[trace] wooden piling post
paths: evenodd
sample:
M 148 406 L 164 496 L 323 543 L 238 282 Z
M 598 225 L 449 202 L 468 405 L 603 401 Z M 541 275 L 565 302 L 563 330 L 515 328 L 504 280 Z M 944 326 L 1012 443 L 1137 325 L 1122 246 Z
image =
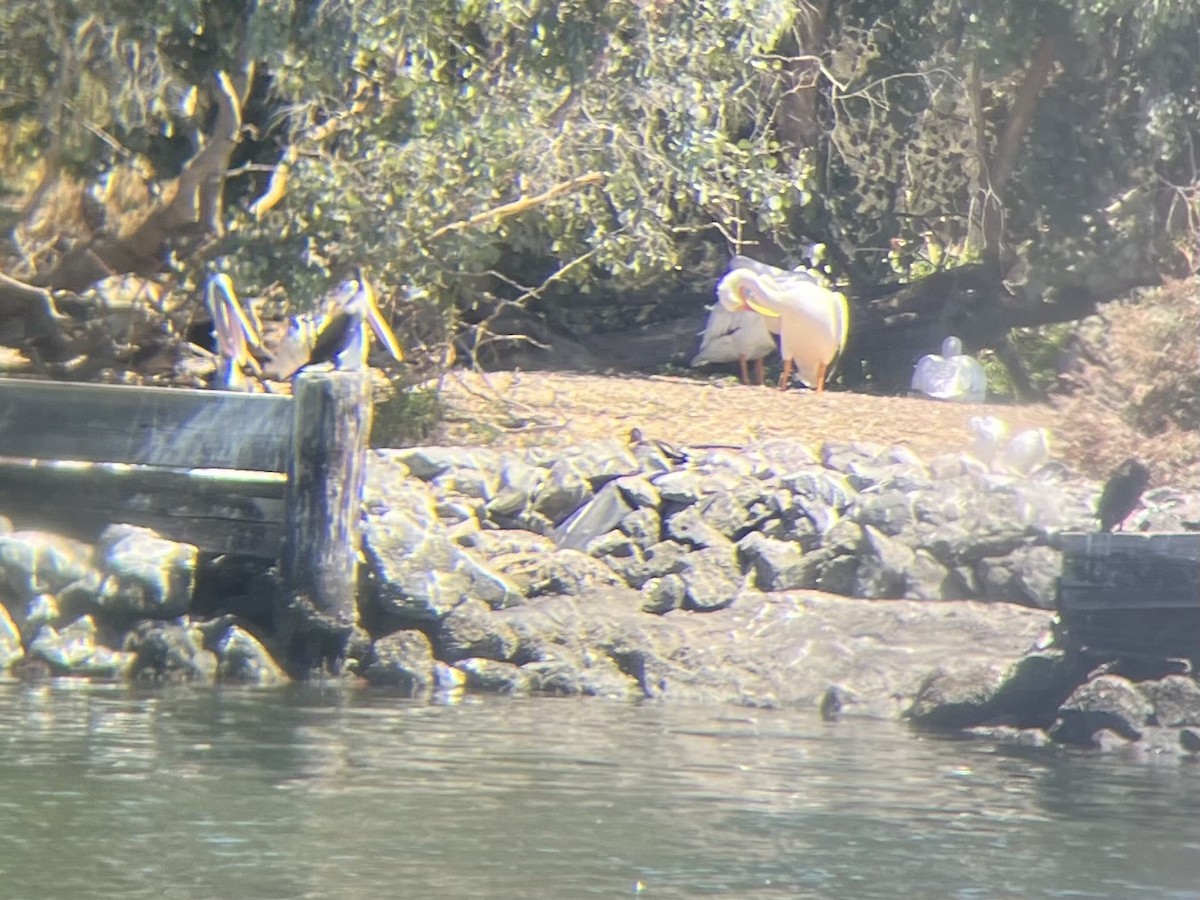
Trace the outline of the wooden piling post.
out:
M 370 372 L 304 370 L 294 379 L 294 444 L 286 497 L 286 515 L 283 575 L 290 589 L 309 598 L 318 611 L 345 625 L 356 620 L 356 597 L 361 528 L 361 501 L 366 474 L 366 455 L 372 416 Z

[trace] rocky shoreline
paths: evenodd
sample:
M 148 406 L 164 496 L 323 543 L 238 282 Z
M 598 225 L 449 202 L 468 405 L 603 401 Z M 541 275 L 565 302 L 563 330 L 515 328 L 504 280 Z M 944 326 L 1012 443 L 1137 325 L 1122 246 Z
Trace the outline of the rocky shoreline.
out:
M 373 453 L 365 498 L 363 581 L 357 627 L 334 626 L 280 591 L 273 576 L 233 558 L 202 561 L 195 549 L 128 526 L 112 526 L 94 547 L 51 535 L 0 528 L 0 666 L 16 675 L 272 684 L 307 675 L 296 659 L 325 659 L 326 673 L 412 695 L 479 690 L 810 707 L 823 714 L 903 717 L 929 727 L 974 728 L 1017 742 L 1139 748 L 1188 756 L 1200 750 L 1200 685 L 1177 664 L 1100 667 L 1055 644 L 1052 631 L 1058 532 L 1090 529 L 1098 486 L 1052 463 L 1029 475 L 993 472 L 971 456 L 947 455 L 925 462 L 903 448 L 828 442 L 815 452 L 797 441 L 774 439 L 742 447 L 672 447 L 652 440 L 602 441 L 547 452 L 424 447 Z M 1177 532 L 1200 521 L 1200 497 L 1161 487 L 1148 493 L 1138 528 Z

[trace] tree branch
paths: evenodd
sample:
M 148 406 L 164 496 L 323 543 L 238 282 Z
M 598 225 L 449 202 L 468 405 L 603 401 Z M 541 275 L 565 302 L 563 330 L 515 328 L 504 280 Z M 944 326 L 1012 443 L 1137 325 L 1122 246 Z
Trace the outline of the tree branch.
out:
M 606 177 L 604 173 L 590 172 L 554 186 L 540 194 L 530 197 L 522 197 L 510 202 L 474 215 L 466 219 L 453 222 L 436 229 L 428 238 L 432 240 L 453 231 L 460 231 L 493 220 L 507 217 L 548 202 L 564 194 L 569 193 L 585 186 L 601 183 Z

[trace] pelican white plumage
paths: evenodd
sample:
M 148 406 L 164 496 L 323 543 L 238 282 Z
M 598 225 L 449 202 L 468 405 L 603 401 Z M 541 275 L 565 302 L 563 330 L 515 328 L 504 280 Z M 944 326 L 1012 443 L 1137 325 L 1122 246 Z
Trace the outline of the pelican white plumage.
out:
M 1001 446 L 1002 441 L 1007 437 L 1009 429 L 1007 423 L 995 416 L 976 417 L 968 419 L 968 425 L 975 437 L 972 452 L 984 465 L 990 467 L 996 458 Z
M 742 384 L 750 384 L 748 361 L 755 361 L 756 383 L 760 385 L 764 383 L 763 359 L 778 347 L 772 328 L 778 333 L 778 319 L 764 316 L 752 310 L 728 310 L 720 302 L 711 306 L 698 353 L 690 361 L 692 367 L 735 361 L 739 362 Z
M 250 350 L 262 348 L 261 326 L 252 309 L 241 304 L 228 275 L 220 273 L 210 277 L 205 286 L 205 303 L 212 318 L 218 361 L 212 386 L 219 389 L 242 391 L 251 390 L 251 384 L 246 377 L 245 370 L 249 369 L 253 374 L 261 376 L 261 370 Z
M 987 383 L 986 373 L 980 363 L 971 356 L 963 354 L 960 338 L 949 336 L 943 341 L 940 354 L 928 354 L 922 357 L 915 366 L 911 382 L 911 390 L 935 399 L 971 402 L 982 402 L 986 399 Z
M 1028 475 L 1048 461 L 1050 454 L 1050 434 L 1046 428 L 1032 428 L 1023 430 L 1007 441 L 1009 430 L 1007 423 L 995 416 L 971 417 L 967 424 L 975 436 L 972 453 L 994 473 Z
M 1050 434 L 1046 428 L 1030 428 L 1016 434 L 1004 449 L 1001 459 L 1003 467 L 1014 474 L 1028 475 L 1048 461 L 1050 453 Z
M 764 264 L 746 257 L 736 256 L 731 268 L 718 284 L 717 292 L 721 305 L 728 310 L 752 310 L 765 316 L 778 318 L 780 323 L 780 350 L 784 365 L 778 388 L 786 389 L 794 367 L 802 382 L 818 391 L 823 391 L 828 370 L 845 348 L 849 330 L 849 308 L 845 296 L 824 286 L 812 275 L 804 271 L 789 271 Z
M 341 370 L 358 370 L 366 366 L 369 343 L 365 326 L 369 325 L 389 353 L 398 361 L 404 361 L 403 351 L 378 306 L 374 288 L 360 271 L 337 286 L 327 299 L 324 312 L 315 316 L 296 316 L 291 318 L 284 338 L 273 354 L 267 372 L 270 377 L 283 380 L 305 366 L 328 362 Z

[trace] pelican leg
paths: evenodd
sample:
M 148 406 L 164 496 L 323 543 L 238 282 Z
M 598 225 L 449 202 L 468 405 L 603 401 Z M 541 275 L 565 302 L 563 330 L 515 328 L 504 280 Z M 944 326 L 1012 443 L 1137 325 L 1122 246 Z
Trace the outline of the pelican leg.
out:
M 821 362 L 818 366 L 815 391 L 819 393 L 824 391 L 825 383 L 825 379 L 827 371 L 827 364 Z
M 751 383 L 749 379 L 749 373 L 746 356 L 742 355 L 739 359 L 741 382 L 744 385 L 748 385 Z
M 756 377 L 755 384 L 762 387 L 765 383 L 765 379 L 764 358 L 760 357 L 755 362 L 755 369 Z
M 784 391 L 788 388 L 793 367 L 793 360 L 789 359 L 784 359 L 783 363 L 783 367 L 778 385 L 779 390 Z

